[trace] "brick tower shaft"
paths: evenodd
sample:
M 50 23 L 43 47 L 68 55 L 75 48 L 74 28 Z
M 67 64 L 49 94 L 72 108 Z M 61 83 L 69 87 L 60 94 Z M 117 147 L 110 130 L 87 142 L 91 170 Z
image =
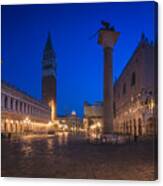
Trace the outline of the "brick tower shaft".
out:
M 52 121 L 55 120 L 56 116 L 56 69 L 55 54 L 52 45 L 50 33 L 49 33 L 48 37 L 44 50 L 43 58 L 42 63 L 42 98 L 44 102 L 48 104 L 51 109 L 51 119 Z

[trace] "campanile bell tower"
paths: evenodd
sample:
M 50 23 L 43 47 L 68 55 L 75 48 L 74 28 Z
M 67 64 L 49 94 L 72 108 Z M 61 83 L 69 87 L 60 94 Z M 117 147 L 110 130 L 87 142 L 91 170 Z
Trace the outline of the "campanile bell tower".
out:
M 51 36 L 49 32 L 46 44 L 44 50 L 42 64 L 42 97 L 43 101 L 47 103 L 51 109 L 51 119 L 52 121 L 55 120 L 56 114 L 56 64 L 55 53 L 52 46 Z

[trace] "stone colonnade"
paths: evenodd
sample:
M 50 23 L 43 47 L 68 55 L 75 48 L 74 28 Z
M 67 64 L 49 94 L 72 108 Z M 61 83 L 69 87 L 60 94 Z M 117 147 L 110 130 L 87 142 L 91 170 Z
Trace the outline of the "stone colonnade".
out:
M 130 120 L 125 120 L 121 122 L 120 122 L 117 124 L 115 124 L 114 131 L 118 133 L 130 135 L 142 136 L 145 135 L 153 135 L 155 132 L 155 125 L 154 118 L 150 117 L 144 120 L 142 117 L 137 117 L 139 118 L 128 119 Z
M 8 134 L 8 133 L 13 134 L 18 134 L 35 133 L 47 133 L 49 129 L 49 127 L 48 123 L 31 122 L 30 120 L 14 120 L 2 119 L 1 122 L 1 133 Z

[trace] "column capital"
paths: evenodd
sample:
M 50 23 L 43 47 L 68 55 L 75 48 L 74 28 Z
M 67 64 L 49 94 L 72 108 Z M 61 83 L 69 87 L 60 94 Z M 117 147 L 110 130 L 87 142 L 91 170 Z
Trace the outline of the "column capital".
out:
M 113 48 L 120 34 L 120 32 L 117 32 L 105 29 L 101 29 L 99 32 L 98 43 L 99 44 L 103 47 L 106 48 L 108 47 Z

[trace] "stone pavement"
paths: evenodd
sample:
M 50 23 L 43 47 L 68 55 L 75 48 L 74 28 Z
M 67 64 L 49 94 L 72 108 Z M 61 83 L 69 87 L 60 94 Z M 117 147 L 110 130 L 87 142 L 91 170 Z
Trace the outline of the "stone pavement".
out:
M 37 177 L 60 178 L 93 179 L 98 179 L 141 180 L 155 180 L 155 168 L 156 162 L 154 158 L 154 146 L 152 140 L 147 140 L 143 142 L 139 142 L 136 144 L 123 144 L 119 145 L 103 144 L 99 145 L 91 144 L 82 138 L 75 136 L 69 137 L 67 141 L 67 136 L 61 136 L 57 137 L 51 136 L 47 136 L 25 137 L 21 139 L 10 140 L 6 140 L 2 139 L 2 176 L 17 177 Z

